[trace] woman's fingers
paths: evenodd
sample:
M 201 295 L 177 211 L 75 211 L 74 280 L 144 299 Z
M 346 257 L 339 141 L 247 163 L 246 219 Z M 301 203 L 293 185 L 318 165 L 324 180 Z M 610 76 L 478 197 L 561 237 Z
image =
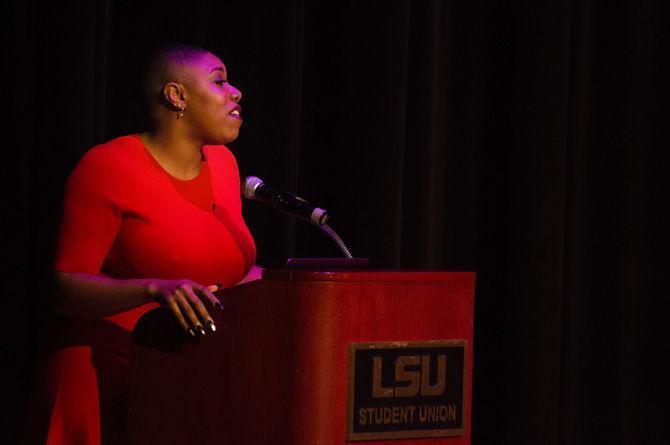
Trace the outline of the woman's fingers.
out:
M 202 295 L 207 296 L 207 293 L 212 293 L 203 288 L 199 287 L 193 287 L 190 285 L 184 285 L 182 288 L 190 302 L 193 308 L 206 327 L 212 332 L 216 331 L 216 327 L 212 318 L 200 298 L 196 295 L 196 291 Z M 202 329 L 200 333 L 204 334 L 206 330 Z
M 218 298 L 214 293 L 222 288 L 223 285 L 217 284 L 215 285 L 211 285 L 201 289 L 198 289 L 202 295 L 208 299 L 213 306 L 223 311 L 223 305 Z
M 195 336 L 195 332 L 193 329 L 184 317 L 176 300 L 172 298 L 168 298 L 167 303 L 168 307 L 172 310 L 178 321 L 184 330 L 188 332 L 190 335 Z
M 216 331 L 216 326 L 212 318 L 208 312 L 203 301 L 209 301 L 213 306 L 223 309 L 222 305 L 213 293 L 220 288 L 219 284 L 215 285 L 204 287 L 192 282 L 184 280 L 180 282 L 174 282 L 175 287 L 164 289 L 161 293 L 166 304 L 172 311 L 184 330 L 193 336 L 197 333 L 206 334 L 206 329 L 212 332 Z
M 174 292 L 177 296 L 176 299 L 182 312 L 184 317 L 193 329 L 201 334 L 205 334 L 203 324 L 196 313 L 190 300 L 190 295 L 189 297 L 183 287 L 181 287 Z

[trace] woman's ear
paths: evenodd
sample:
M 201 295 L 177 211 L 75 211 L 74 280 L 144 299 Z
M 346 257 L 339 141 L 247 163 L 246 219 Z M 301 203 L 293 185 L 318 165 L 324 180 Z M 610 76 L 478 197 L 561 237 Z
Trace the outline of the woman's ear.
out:
M 169 82 L 164 85 L 163 90 L 164 97 L 167 105 L 171 106 L 175 109 L 184 109 L 185 105 L 186 99 L 183 86 L 181 84 L 174 82 Z

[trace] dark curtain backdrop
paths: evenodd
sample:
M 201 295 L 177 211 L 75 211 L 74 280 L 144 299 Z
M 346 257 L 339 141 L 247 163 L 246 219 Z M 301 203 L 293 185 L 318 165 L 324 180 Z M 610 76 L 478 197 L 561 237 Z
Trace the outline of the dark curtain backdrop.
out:
M 291 190 L 332 212 L 332 224 L 357 255 L 371 258 L 374 268 L 477 270 L 473 444 L 666 444 L 668 369 L 661 366 L 668 351 L 665 324 L 668 231 L 662 215 L 668 211 L 667 144 L 670 134 L 670 42 L 666 37 L 670 8 L 665 1 L 407 1 L 160 2 L 86 1 L 62 2 L 8 1 L 3 4 L 5 23 L 3 106 L 8 126 L 3 153 L 4 209 L 3 293 L 7 347 L 3 351 L 6 433 L 10 437 L 20 429 L 39 345 L 40 328 L 51 305 L 49 277 L 63 181 L 82 153 L 93 144 L 143 128 L 138 78 L 147 51 L 160 42 L 179 41 L 203 45 L 223 57 L 232 82 L 242 90 L 245 121 L 240 138 L 232 144 L 242 175 L 257 175 L 276 187 Z M 259 264 L 273 268 L 291 256 L 338 256 L 333 244 L 314 228 L 250 202 L 244 211 L 257 243 Z

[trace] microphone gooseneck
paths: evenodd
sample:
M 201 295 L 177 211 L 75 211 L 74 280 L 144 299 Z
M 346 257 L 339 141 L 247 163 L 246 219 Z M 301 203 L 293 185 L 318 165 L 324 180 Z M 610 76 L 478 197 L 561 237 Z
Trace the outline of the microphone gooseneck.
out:
M 328 211 L 312 205 L 305 200 L 290 193 L 276 190 L 268 186 L 259 178 L 252 176 L 248 176 L 241 185 L 241 190 L 244 197 L 251 200 L 256 200 L 282 211 L 288 214 L 310 222 L 314 225 L 318 226 L 330 239 L 334 241 L 347 260 L 355 260 L 350 250 L 334 230 L 326 223 L 329 217 Z

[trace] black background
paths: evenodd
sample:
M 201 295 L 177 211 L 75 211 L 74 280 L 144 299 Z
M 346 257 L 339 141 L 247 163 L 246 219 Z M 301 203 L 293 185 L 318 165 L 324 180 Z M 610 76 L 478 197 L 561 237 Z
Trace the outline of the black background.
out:
M 49 272 L 62 183 L 78 158 L 91 145 L 141 128 L 137 77 L 148 49 L 164 41 L 180 41 L 206 46 L 226 61 L 231 81 L 243 91 L 244 124 L 240 138 L 231 145 L 243 176 L 253 174 L 282 189 L 290 190 L 332 212 L 332 224 L 357 255 L 370 257 L 375 267 L 477 271 L 473 436 L 474 444 L 629 444 L 666 443 L 667 369 L 660 365 L 666 353 L 667 243 L 668 146 L 670 122 L 668 3 L 664 1 L 308 1 L 248 2 L 219 0 L 181 3 L 105 1 L 46 2 L 9 0 L 3 3 L 3 90 L 3 222 L 4 382 L 5 434 L 11 438 L 20 427 L 42 327 L 50 308 Z M 244 211 L 257 242 L 260 265 L 275 266 L 291 256 L 337 256 L 333 244 L 316 230 L 251 202 Z

